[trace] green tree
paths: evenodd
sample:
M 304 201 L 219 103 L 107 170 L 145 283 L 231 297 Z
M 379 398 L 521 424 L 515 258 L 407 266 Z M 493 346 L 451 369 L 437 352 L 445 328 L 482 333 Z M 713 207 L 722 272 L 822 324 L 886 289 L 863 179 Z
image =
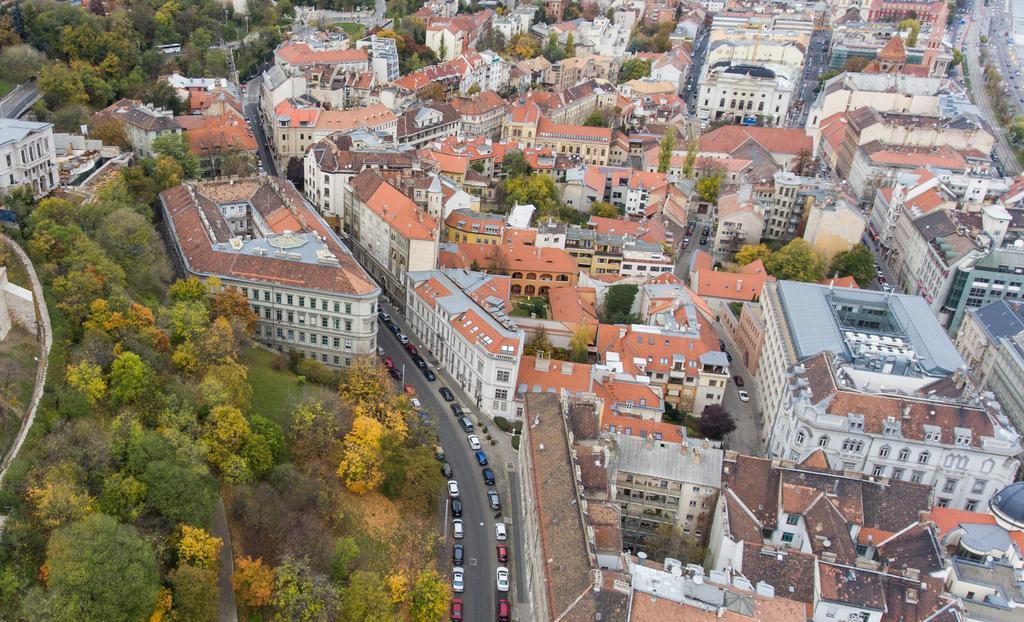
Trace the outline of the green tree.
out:
M 897 25 L 897 29 L 901 31 L 909 30 L 909 33 L 907 37 L 906 44 L 908 47 L 912 47 L 916 46 L 917 40 L 920 32 L 921 26 L 920 22 L 917 19 L 910 18 L 900 21 Z
M 639 288 L 634 284 L 618 284 L 610 287 L 606 294 L 603 309 L 603 323 L 618 324 L 632 322 L 635 318 L 631 310 Z
M 334 551 L 331 562 L 330 569 L 330 579 L 336 583 L 341 584 L 347 581 L 350 574 L 353 570 L 360 553 L 360 550 L 354 537 L 350 536 L 345 536 L 335 539 L 334 545 Z
M 383 622 L 396 622 L 401 618 L 395 613 L 391 597 L 384 581 L 377 573 L 362 570 L 358 570 L 351 575 L 348 586 L 344 589 L 341 600 L 342 620 L 353 621 L 371 620 Z
M 711 203 L 716 203 L 720 195 L 721 187 L 723 176 L 719 173 L 715 173 L 701 178 L 697 182 L 695 189 L 702 200 Z
M 37 84 L 47 106 L 54 109 L 66 104 L 79 103 L 83 104 L 89 102 L 89 96 L 81 77 L 70 69 L 66 64 L 59 62 L 54 62 L 40 69 Z
M 160 135 L 152 141 L 151 147 L 154 153 L 168 157 L 181 167 L 183 175 L 189 179 L 198 178 L 200 171 L 199 158 L 193 153 L 183 133 L 168 132 Z
M 134 523 L 142 512 L 146 495 L 146 486 L 130 474 L 123 472 L 117 472 L 107 476 L 103 482 L 103 488 L 99 500 L 99 506 L 102 511 L 127 523 Z
M 271 604 L 276 608 L 275 622 L 316 622 L 336 619 L 340 608 L 340 599 L 336 588 L 324 577 L 315 573 L 306 559 L 286 558 L 276 571 L 276 578 Z M 342 620 L 373 620 L 377 619 L 372 617 L 343 617 Z M 390 600 L 385 593 L 383 601 L 390 606 Z
M 536 208 L 535 218 L 552 217 L 558 217 L 558 210 L 560 206 L 560 200 L 558 190 L 553 178 L 548 175 L 533 175 L 512 178 L 505 181 L 506 197 L 506 202 L 510 204 L 533 204 Z
M 698 141 L 694 138 L 688 145 L 686 158 L 684 162 L 683 175 L 687 178 L 692 178 L 697 157 L 699 145 Z
M 411 614 L 414 622 L 435 622 L 445 615 L 451 595 L 451 589 L 447 581 L 436 571 L 432 569 L 420 573 L 413 587 L 411 598 Z
M 825 263 L 817 255 L 807 241 L 798 237 L 767 258 L 764 263 L 768 273 L 781 280 L 790 280 L 816 283 L 825 277 Z
M 585 363 L 588 361 L 589 351 L 589 347 L 593 339 L 593 329 L 587 325 L 580 325 L 574 332 L 570 342 L 570 357 L 574 362 Z
M 736 253 L 733 260 L 740 265 L 746 265 L 758 259 L 765 260 L 773 253 L 768 246 L 764 244 L 758 244 L 756 245 L 744 245 Z
M 637 58 L 633 58 L 624 62 L 620 68 L 619 77 L 619 82 L 626 82 L 631 80 L 644 78 L 650 76 L 651 66 L 651 62 Z
M 590 216 L 609 218 L 617 218 L 621 215 L 619 209 L 615 206 L 609 203 L 601 201 L 598 201 L 591 204 L 590 211 Z
M 200 622 L 215 622 L 218 617 L 218 599 L 217 570 L 201 568 L 188 564 L 182 564 L 168 574 L 168 580 L 173 589 L 173 609 L 176 619 Z
M 669 126 L 661 142 L 660 146 L 658 162 L 658 172 L 663 173 L 667 173 L 671 166 L 671 162 L 676 140 L 676 131 L 673 126 Z
M 506 176 L 510 179 L 530 174 L 531 169 L 525 158 L 523 152 L 517 149 L 507 151 L 502 161 L 502 169 Z
M 152 368 L 133 352 L 122 352 L 114 361 L 110 373 L 110 395 L 114 402 L 120 404 L 132 404 L 153 390 L 156 376 Z
M 112 517 L 102 514 L 92 514 L 81 521 L 56 530 L 47 547 L 46 564 L 48 574 L 49 598 L 60 605 L 60 621 L 86 621 L 135 622 L 146 618 L 153 609 L 159 585 L 158 565 L 154 551 L 134 528 L 120 524 Z
M 172 523 L 186 523 L 191 525 L 205 527 L 209 522 L 216 500 L 216 491 L 213 479 L 207 474 L 194 467 L 187 467 L 172 461 L 162 460 L 148 464 L 140 477 L 147 489 L 146 504 Z
M 3 48 L 0 52 L 0 78 L 14 84 L 19 84 L 37 75 L 46 61 L 46 56 L 28 44 L 19 44 Z
M 840 277 L 852 276 L 860 287 L 868 287 L 874 281 L 876 273 L 874 266 L 874 257 L 871 251 L 864 244 L 858 244 L 848 250 L 840 252 L 834 256 L 829 266 L 828 276 L 838 275 Z

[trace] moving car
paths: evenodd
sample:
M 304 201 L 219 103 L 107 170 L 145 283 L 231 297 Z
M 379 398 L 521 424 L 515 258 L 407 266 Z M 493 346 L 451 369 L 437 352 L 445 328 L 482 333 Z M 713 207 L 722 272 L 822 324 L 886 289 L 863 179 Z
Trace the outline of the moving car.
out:
M 476 435 L 471 435 L 467 437 L 467 439 L 469 445 L 472 450 L 478 450 L 482 447 L 481 443 L 479 439 Z
M 447 484 L 449 496 L 454 499 L 460 497 L 460 494 L 458 484 L 456 480 L 448 480 Z
M 734 375 L 733 378 L 734 382 L 737 387 L 743 387 L 744 385 L 744 379 L 739 375 Z
M 480 466 L 485 466 L 489 463 L 485 452 L 481 451 L 475 452 L 475 457 L 477 461 Z
M 461 566 L 464 562 L 464 544 L 458 543 L 453 546 L 452 559 L 453 566 Z
M 503 592 L 509 592 L 509 572 L 507 567 L 499 566 L 496 571 L 496 583 L 498 591 Z
M 508 549 L 507 545 L 503 543 L 499 543 L 496 547 L 497 558 L 498 562 L 503 563 L 508 563 Z
M 501 508 L 500 497 L 498 493 L 494 490 L 488 490 L 487 494 L 488 498 L 488 503 L 492 510 L 499 511 Z
M 750 398 L 749 393 L 744 390 L 739 390 L 738 393 L 739 398 L 741 402 L 749 402 Z
M 489 467 L 481 469 L 482 474 L 485 484 L 490 486 L 495 484 L 494 473 Z
M 454 396 L 450 390 L 446 387 L 439 387 L 439 393 L 445 401 L 451 402 L 454 401 Z
M 462 608 L 463 604 L 461 599 L 457 598 L 453 598 L 451 601 L 451 618 L 452 622 L 462 622 L 463 618 L 462 613 Z
M 462 539 L 464 536 L 464 527 L 462 519 L 453 519 L 453 537 L 456 539 Z
M 462 593 L 464 590 L 464 569 L 461 567 L 454 567 L 452 573 L 452 588 L 454 593 Z
M 496 540 L 501 541 L 507 541 L 507 529 L 505 523 L 501 522 L 497 522 L 495 525 L 495 532 Z

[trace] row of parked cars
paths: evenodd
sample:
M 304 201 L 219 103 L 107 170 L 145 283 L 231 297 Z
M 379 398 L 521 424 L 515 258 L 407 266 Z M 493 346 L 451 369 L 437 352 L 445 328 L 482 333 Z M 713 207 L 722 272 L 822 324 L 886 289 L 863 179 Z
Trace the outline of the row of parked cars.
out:
M 461 541 L 465 538 L 466 526 L 462 519 L 464 511 L 459 484 L 442 448 L 439 444 L 435 449 L 435 456 L 441 463 L 441 472 L 447 479 L 447 489 L 452 517 L 452 534 L 455 541 L 452 551 L 452 590 L 457 594 L 465 592 L 465 567 L 467 551 Z M 487 490 L 488 506 L 497 513 L 501 513 L 501 501 L 499 493 L 491 487 L 495 485 L 495 475 L 479 437 L 474 434 L 474 425 L 462 406 L 455 401 L 455 396 L 451 390 L 443 386 L 437 389 L 442 398 L 447 402 L 460 427 L 467 433 L 467 442 L 481 470 L 481 475 Z M 510 572 L 506 565 L 508 561 L 507 528 L 503 521 L 495 524 L 496 553 L 499 566 L 496 571 L 495 581 L 498 592 L 507 593 L 510 588 Z M 428 381 L 436 381 L 436 376 L 413 344 L 386 312 L 380 309 L 377 317 L 398 339 Z M 379 349 L 378 353 L 392 377 L 399 381 L 403 380 L 402 371 L 398 369 L 393 359 Z M 507 598 L 498 599 L 497 622 L 509 622 L 511 617 L 511 605 Z M 463 621 L 463 600 L 457 596 L 451 600 L 450 609 L 451 619 L 456 622 Z M 420 406 L 414 398 L 414 406 Z

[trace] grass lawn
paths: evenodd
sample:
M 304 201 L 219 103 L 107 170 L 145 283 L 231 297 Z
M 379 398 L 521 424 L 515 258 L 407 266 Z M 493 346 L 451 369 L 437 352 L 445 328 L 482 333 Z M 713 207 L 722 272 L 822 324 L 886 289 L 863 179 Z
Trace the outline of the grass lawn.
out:
M 300 383 L 297 376 L 289 371 L 276 371 L 272 365 L 275 354 L 258 347 L 253 347 L 243 353 L 242 360 L 248 367 L 248 378 L 252 391 L 252 412 L 278 422 L 286 432 L 289 426 L 291 413 L 296 405 L 304 401 L 321 401 L 327 408 L 332 408 L 337 398 L 335 393 L 324 387 L 309 383 Z
M 521 297 L 514 300 L 513 310 L 510 315 L 520 317 L 531 317 L 531 313 L 536 314 L 537 319 L 546 319 L 549 315 L 547 300 L 543 297 Z
M 22 418 L 27 408 L 32 396 L 37 368 L 37 363 L 35 359 L 39 352 L 38 342 L 34 336 L 22 328 L 14 326 L 5 340 L 0 343 L 0 447 L 5 452 L 20 428 Z
M 0 97 L 6 96 L 14 87 L 14 85 L 4 80 L 0 80 Z
M 347 33 L 353 42 L 357 40 L 362 39 L 365 35 L 365 27 L 361 24 L 344 22 L 337 25 Z

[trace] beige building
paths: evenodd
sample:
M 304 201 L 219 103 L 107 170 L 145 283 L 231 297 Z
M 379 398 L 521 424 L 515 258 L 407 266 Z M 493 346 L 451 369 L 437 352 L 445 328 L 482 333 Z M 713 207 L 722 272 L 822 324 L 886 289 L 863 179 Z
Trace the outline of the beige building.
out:
M 358 174 L 347 184 L 345 213 L 352 215 L 352 249 L 357 259 L 383 287 L 384 292 L 396 306 L 405 307 L 408 273 L 437 268 L 438 223 L 428 210 L 421 209 L 403 191 L 384 180 L 378 172 L 368 169 Z M 442 199 L 439 184 L 438 191 L 431 198 L 430 204 L 439 204 Z
M 814 202 L 810 207 L 803 236 L 819 256 L 827 261 L 840 252 L 847 251 L 860 242 L 866 224 L 865 219 L 859 210 L 848 202 L 840 198 Z
M 718 203 L 717 227 L 713 244 L 714 254 L 721 258 L 730 257 L 744 245 L 755 245 L 760 242 L 764 227 L 764 209 L 750 200 L 750 187 L 746 186 L 738 191 L 720 197 Z
M 334 133 L 357 129 L 365 129 L 378 133 L 386 143 L 394 143 L 398 125 L 398 119 L 394 113 L 382 104 L 348 110 L 325 110 L 319 107 L 306 105 L 290 98 L 277 105 L 271 133 L 271 146 L 279 169 L 284 169 L 291 158 L 302 158 L 309 147 L 318 141 Z
M 586 164 L 607 165 L 611 149 L 612 130 L 608 128 L 557 124 L 542 116 L 539 107 L 518 107 L 506 116 L 502 131 L 502 142 L 514 141 L 525 147 L 550 147 L 556 154 L 575 155 L 580 157 Z

